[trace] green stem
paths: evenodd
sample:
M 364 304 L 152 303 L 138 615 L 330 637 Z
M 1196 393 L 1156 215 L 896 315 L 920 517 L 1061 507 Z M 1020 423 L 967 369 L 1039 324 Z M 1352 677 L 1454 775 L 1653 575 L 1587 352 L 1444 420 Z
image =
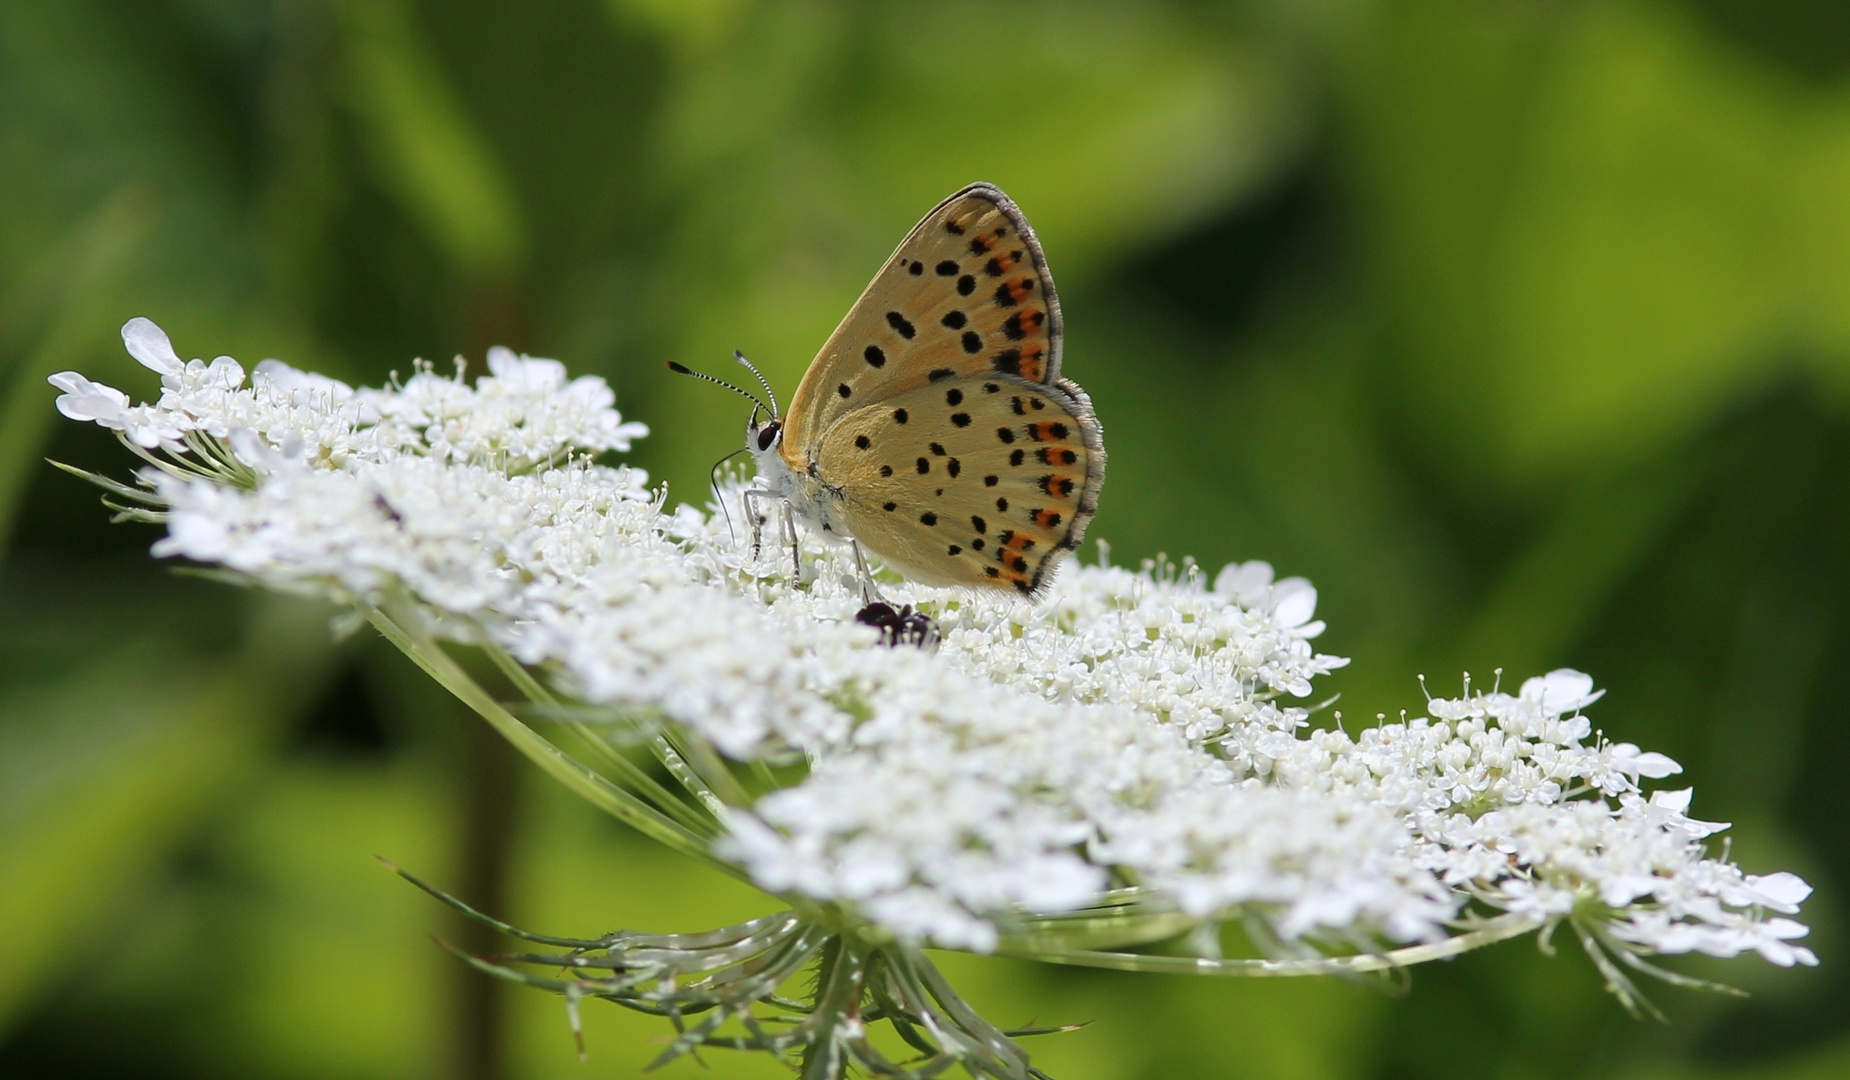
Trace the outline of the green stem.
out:
M 559 748 L 516 718 L 461 668 L 432 638 L 412 631 L 377 607 L 364 609 L 371 624 L 437 682 L 479 714 L 520 752 L 574 793 L 668 847 L 739 880 L 749 880 L 740 869 L 714 856 L 703 839 L 643 801 L 565 754 Z
M 1188 931 L 1201 921 L 1175 911 L 1127 911 L 1121 914 L 1075 915 L 1071 917 L 1041 917 L 1024 920 L 1029 928 L 1018 934 L 1007 934 L 1005 942 L 1022 942 L 1024 947 L 1041 951 L 1090 950 L 1114 950 L 1168 940 Z
M 651 749 L 675 779 L 691 792 L 703 807 L 723 824 L 729 809 L 724 800 L 720 798 L 697 770 L 693 768 L 668 735 L 657 735 L 651 742 Z
M 1511 914 L 1492 919 L 1477 929 L 1441 941 L 1371 954 L 1310 959 L 1233 959 L 1135 954 L 1109 951 L 1036 947 L 1031 940 L 1009 941 L 996 954 L 1016 958 L 1111 970 L 1247 977 L 1290 977 L 1383 971 L 1455 956 L 1495 942 L 1522 936 L 1540 928 L 1547 921 L 1541 916 Z
M 659 810 L 694 834 L 710 840 L 722 831 L 717 822 L 700 814 L 610 745 L 594 727 L 578 721 L 562 720 L 561 725 L 575 734 L 606 766 L 617 771 L 621 780 L 653 802 Z M 555 709 L 562 703 L 523 666 L 503 649 L 491 644 L 483 648 L 497 668 L 533 703 Z
M 723 820 L 727 808 L 751 805 L 750 796 L 738 782 L 727 765 L 704 738 L 695 733 L 677 726 L 668 730 L 667 735 L 672 746 L 704 784 L 713 798 L 719 800 L 722 809 L 715 815 Z
M 824 945 L 818 976 L 819 987 L 809 1022 L 814 1024 L 812 1035 L 805 1049 L 801 1074 L 803 1080 L 837 1080 L 845 1074 L 848 1056 L 846 1043 L 858 1037 L 858 1024 L 867 957 L 847 938 L 835 935 Z
M 666 814 L 696 834 L 711 839 L 723 834 L 725 826 L 714 817 L 703 813 L 704 805 L 692 806 L 607 742 L 596 728 L 584 723 L 570 722 L 565 725 L 603 762 L 618 773 L 623 780 L 652 801 Z

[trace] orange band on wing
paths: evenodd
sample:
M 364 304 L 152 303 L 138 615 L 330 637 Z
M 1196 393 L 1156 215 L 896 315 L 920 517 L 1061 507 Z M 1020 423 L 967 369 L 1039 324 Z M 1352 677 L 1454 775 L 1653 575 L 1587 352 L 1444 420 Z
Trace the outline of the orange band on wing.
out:
M 994 255 L 984 263 L 983 271 L 988 277 L 999 277 L 1011 270 L 1018 265 L 1022 258 L 1023 252 L 1017 250 Z
M 1034 291 L 1035 279 L 1029 275 L 999 284 L 995 294 L 996 303 L 1005 307 L 1012 307 L 1020 304 Z
M 1055 474 L 1049 474 L 1040 478 L 1039 485 L 1044 493 L 1056 498 L 1065 499 L 1070 499 L 1076 483 L 1073 478 Z

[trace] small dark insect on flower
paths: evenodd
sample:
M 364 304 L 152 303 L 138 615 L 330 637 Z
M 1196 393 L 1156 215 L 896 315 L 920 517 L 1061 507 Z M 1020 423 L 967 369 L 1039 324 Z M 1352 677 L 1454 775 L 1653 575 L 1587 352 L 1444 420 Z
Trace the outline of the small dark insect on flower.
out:
M 913 609 L 912 605 L 904 605 L 896 609 L 883 601 L 866 604 L 856 615 L 857 622 L 874 627 L 881 631 L 884 643 L 890 647 L 906 644 L 929 650 L 935 649 L 940 639 L 940 629 L 932 618 Z

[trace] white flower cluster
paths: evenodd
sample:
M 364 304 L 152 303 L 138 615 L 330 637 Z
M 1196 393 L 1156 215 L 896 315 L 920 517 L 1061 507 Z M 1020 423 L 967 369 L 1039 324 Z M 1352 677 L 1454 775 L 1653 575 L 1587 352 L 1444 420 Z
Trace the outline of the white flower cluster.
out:
M 799 581 L 785 549 L 755 554 L 721 516 L 686 507 L 666 513 L 638 471 L 598 466 L 576 453 L 625 448 L 644 428 L 621 420 L 601 379 L 567 380 L 562 366 L 497 350 L 474 386 L 420 367 L 404 385 L 361 391 L 266 360 L 248 387 L 235 360 L 182 363 L 157 327 L 138 319 L 123 329 L 130 353 L 163 376 L 162 400 L 146 406 L 71 372 L 52 377 L 65 415 L 116 429 L 153 464 L 142 476 L 170 527 L 156 552 L 222 565 L 269 585 L 369 604 L 415 602 L 432 628 L 494 642 L 577 700 L 681 726 L 731 759 L 807 757 L 806 778 L 730 815 L 718 848 L 768 889 L 838 904 L 903 940 L 990 950 L 1014 912 L 1079 909 L 1109 886 L 1135 884 L 1186 916 L 1257 916 L 1282 940 L 1317 935 L 1361 943 L 1439 939 L 1466 907 L 1595 920 L 1612 939 L 1640 952 L 1760 953 L 1778 964 L 1815 963 L 1789 918 L 1809 890 L 1791 874 L 1755 878 L 1707 855 L 1701 840 L 1718 827 L 1687 818 L 1688 792 L 1644 794 L 1638 781 L 1678 771 L 1669 759 L 1594 737 L 1580 710 L 1597 698 L 1585 676 L 1558 672 L 1521 690 L 1428 702 L 1429 717 L 1348 734 L 1308 727 L 1312 680 L 1345 662 L 1313 651 L 1315 590 L 1258 562 L 1226 568 L 1209 586 L 1194 567 L 1071 567 L 1043 603 L 892 583 L 891 599 L 931 613 L 944 631 L 939 652 L 886 647 L 853 617 L 865 600 L 847 552 L 806 538 Z
M 116 430 L 137 447 L 184 453 L 194 432 L 224 440 L 237 431 L 252 431 L 283 457 L 339 467 L 358 460 L 376 462 L 408 454 L 487 465 L 505 473 L 520 473 L 562 461 L 574 451 L 628 450 L 632 439 L 648 434 L 646 425 L 625 422 L 613 408 L 614 394 L 602 378 L 584 377 L 567 383 L 565 367 L 557 361 L 519 356 L 502 347 L 489 350 L 488 373 L 472 387 L 460 377 L 445 378 L 420 363 L 407 383 L 384 389 L 352 389 L 343 383 L 268 359 L 257 365 L 248 388 L 242 364 L 228 356 L 182 363 L 165 333 L 148 319 L 136 318 L 121 331 L 127 350 L 139 363 L 160 374 L 163 390 L 158 403 L 130 405 L 127 394 L 68 371 L 49 379 L 62 392 L 56 405 L 65 416 Z
M 1806 929 L 1788 918 L 1764 918 L 1762 912 L 1793 914 L 1811 889 L 1789 872 L 1757 877 L 1707 855 L 1702 839 L 1727 827 L 1687 817 L 1692 790 L 1644 792 L 1638 781 L 1682 772 L 1673 759 L 1599 737 L 1581 711 L 1602 696 L 1585 674 L 1565 670 L 1526 680 L 1516 695 L 1495 691 L 1427 701 L 1427 717 L 1366 728 L 1353 739 L 1339 728 L 1296 738 L 1256 729 L 1229 733 L 1217 742 L 1223 755 L 1245 775 L 1267 778 L 1281 787 L 1349 795 L 1395 812 L 1417 839 L 1410 857 L 1469 895 L 1501 910 L 1564 918 L 1597 904 L 1600 923 L 1618 939 L 1662 953 L 1702 952 L 1723 957 L 1751 950 L 1782 966 L 1817 962 L 1811 951 L 1788 944 Z

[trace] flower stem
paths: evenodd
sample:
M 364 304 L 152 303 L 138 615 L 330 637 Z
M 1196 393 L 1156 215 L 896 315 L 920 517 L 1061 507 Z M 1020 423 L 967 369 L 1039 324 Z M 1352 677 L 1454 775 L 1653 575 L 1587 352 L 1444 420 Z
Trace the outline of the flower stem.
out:
M 997 951 L 998 955 L 1038 961 L 1115 970 L 1246 977 L 1288 977 L 1378 972 L 1455 956 L 1492 943 L 1525 935 L 1543 926 L 1545 917 L 1526 914 L 1507 914 L 1486 921 L 1477 928 L 1442 940 L 1378 953 L 1302 959 L 1235 959 L 1141 954 L 1102 950 L 1037 947 L 1033 937 L 1009 939 Z
M 367 608 L 366 615 L 374 627 L 444 687 L 481 716 L 521 753 L 574 793 L 668 847 L 732 877 L 747 880 L 741 870 L 711 854 L 705 840 L 634 795 L 575 760 L 511 714 L 429 636 L 409 628 L 416 625 L 412 619 L 400 620 L 380 608 Z
M 696 835 L 707 838 L 718 836 L 721 830 L 715 820 L 705 817 L 616 750 L 595 727 L 577 720 L 560 720 L 561 725 L 571 731 L 608 767 L 616 771 L 621 780 L 650 800 L 665 814 Z M 557 710 L 562 703 L 513 657 L 497 646 L 487 645 L 484 650 L 497 667 L 522 694 L 535 704 Z

